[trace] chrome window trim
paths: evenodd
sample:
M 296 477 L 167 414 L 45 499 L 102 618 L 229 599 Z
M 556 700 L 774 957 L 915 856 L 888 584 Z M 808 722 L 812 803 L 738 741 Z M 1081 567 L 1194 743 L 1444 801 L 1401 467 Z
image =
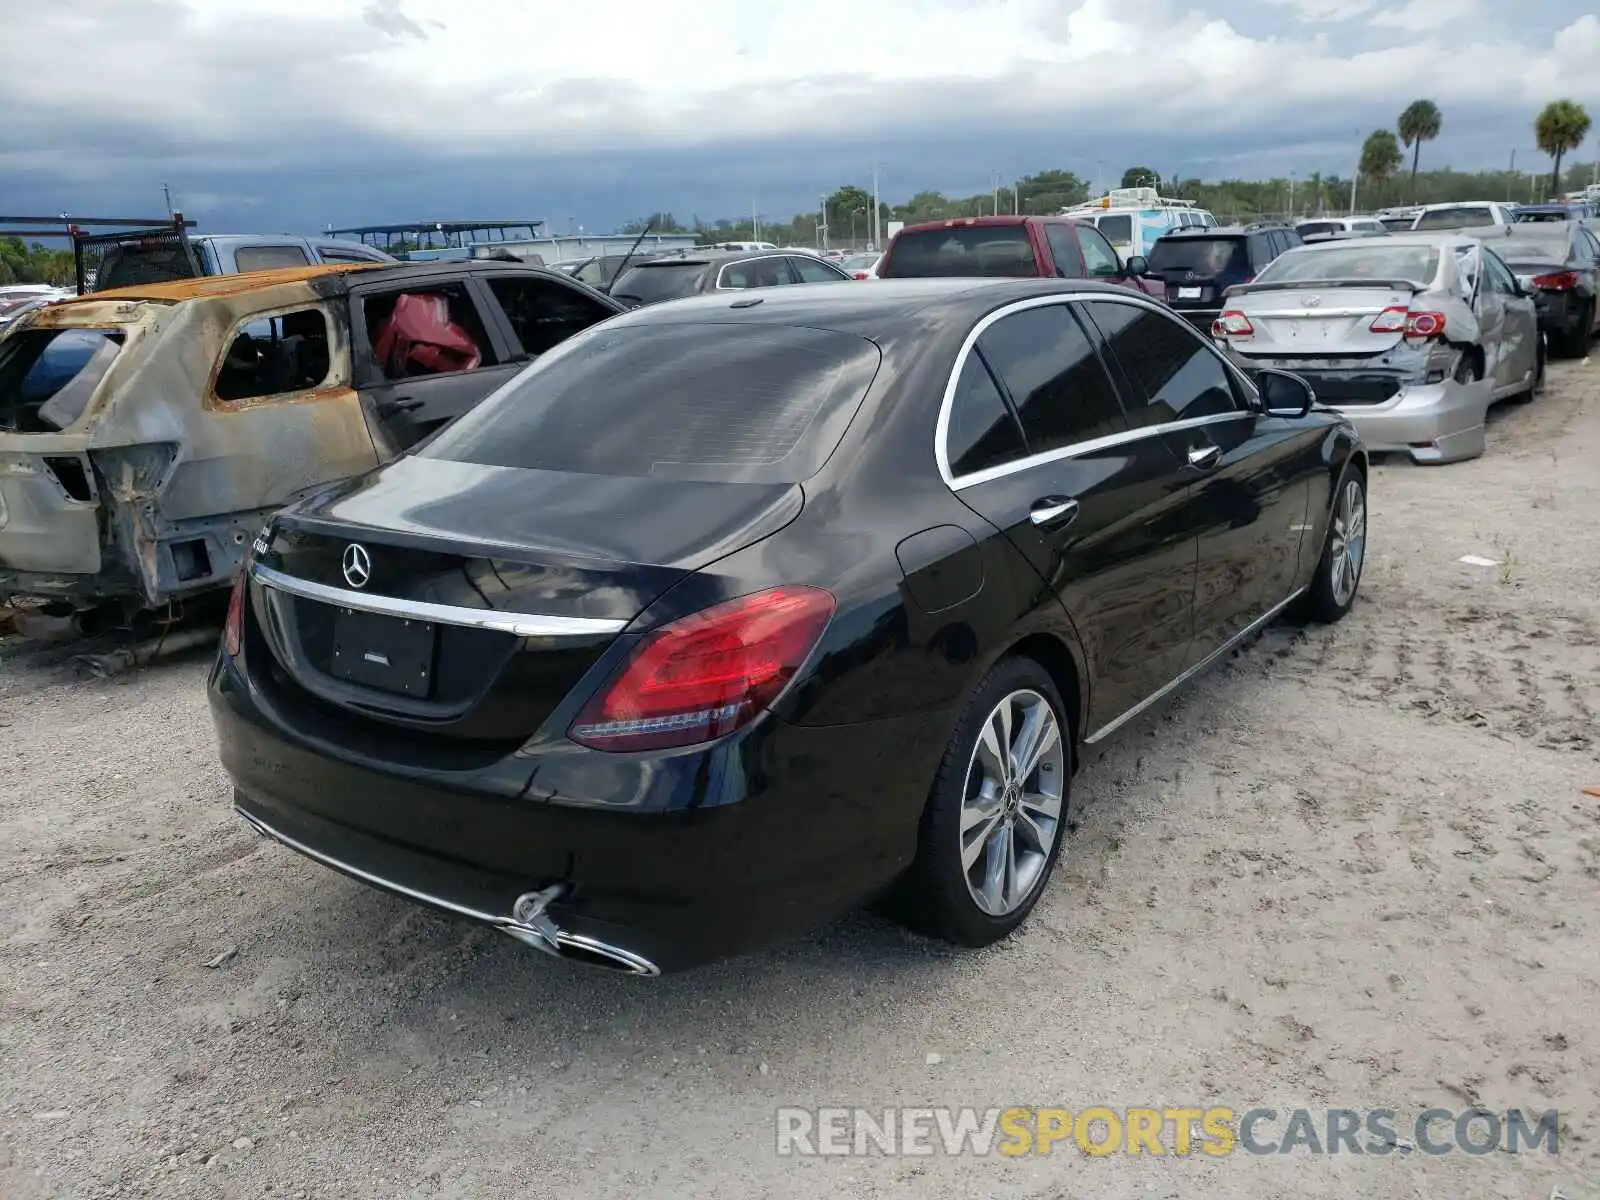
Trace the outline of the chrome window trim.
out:
M 584 638 L 618 634 L 628 623 L 621 620 L 530 614 L 470 608 L 386 596 L 330 586 L 298 578 L 257 563 L 250 567 L 251 577 L 263 586 L 285 593 L 358 611 L 448 625 L 497 631 L 520 637 L 563 638 Z
M 1241 386 L 1246 396 L 1256 393 L 1251 383 L 1228 359 L 1181 318 L 1142 294 L 1115 295 L 1103 292 L 1084 292 L 1075 290 L 1011 302 L 982 317 L 964 339 L 944 391 L 935 429 L 935 457 L 940 476 L 953 492 L 1056 461 L 1076 457 L 1163 434 L 1256 415 L 1248 406 L 1232 412 L 1145 426 L 1061 447 L 957 477 L 952 474 L 948 453 L 948 432 L 955 393 L 966 364 L 983 332 L 1006 317 L 1032 309 L 1081 301 L 1105 301 L 1147 308 L 1174 322 L 1219 361 L 1230 378 Z

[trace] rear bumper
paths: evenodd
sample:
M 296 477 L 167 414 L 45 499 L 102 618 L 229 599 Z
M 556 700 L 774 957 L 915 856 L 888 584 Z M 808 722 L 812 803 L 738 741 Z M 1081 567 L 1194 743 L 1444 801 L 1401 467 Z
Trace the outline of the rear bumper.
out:
M 231 662 L 219 660 L 208 686 L 223 764 L 234 781 L 236 809 L 260 832 L 364 882 L 502 931 L 546 951 L 552 929 L 571 946 L 598 945 L 614 954 L 567 954 L 645 974 L 680 969 L 743 951 L 817 925 L 858 905 L 892 882 L 912 859 L 920 814 L 948 722 L 944 713 L 847 726 L 801 728 L 768 717 L 726 744 L 674 756 L 592 755 L 594 789 L 612 788 L 616 803 L 576 802 L 538 793 L 540 761 L 508 757 L 469 771 L 436 772 L 359 762 L 329 746 L 311 744 Z M 529 898 L 543 893 L 547 901 L 532 921 Z

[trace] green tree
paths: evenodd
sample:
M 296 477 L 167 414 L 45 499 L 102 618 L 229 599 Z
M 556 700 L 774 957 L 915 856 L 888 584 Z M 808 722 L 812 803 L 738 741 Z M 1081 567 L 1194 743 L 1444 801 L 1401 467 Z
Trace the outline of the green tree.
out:
M 1159 173 L 1147 167 L 1135 166 L 1125 170 L 1122 176 L 1121 187 L 1125 188 L 1142 187 L 1150 187 L 1159 190 L 1161 185 L 1161 178 Z
M 623 225 L 618 232 L 626 234 L 640 234 L 648 228 L 652 234 L 678 234 L 692 232 L 686 228 L 669 212 L 658 212 Z
M 1411 180 L 1410 192 L 1412 204 L 1416 199 L 1416 180 L 1422 143 L 1437 138 L 1442 128 L 1442 115 L 1437 105 L 1429 99 L 1419 99 L 1410 103 L 1401 113 L 1398 122 L 1398 130 L 1401 141 L 1412 151 Z
M 1564 154 L 1577 148 L 1587 135 L 1591 127 L 1591 120 L 1583 106 L 1569 99 L 1562 99 L 1549 103 L 1534 122 L 1538 147 L 1553 158 L 1552 182 L 1553 198 L 1559 198 L 1561 161 Z
M 826 220 L 833 240 L 837 240 L 841 234 L 849 234 L 853 226 L 858 225 L 870 232 L 873 198 L 867 190 L 857 185 L 847 184 L 840 187 L 827 197 L 824 204 Z
M 1025 213 L 1050 213 L 1080 202 L 1087 198 L 1087 186 L 1071 171 L 1053 169 L 1026 176 L 1018 181 L 1016 190 L 1019 209 Z
M 1392 177 L 1403 161 L 1401 149 L 1395 134 L 1386 128 L 1372 131 L 1364 141 L 1359 162 L 1359 169 L 1362 176 L 1375 182 L 1381 188 L 1382 184 Z

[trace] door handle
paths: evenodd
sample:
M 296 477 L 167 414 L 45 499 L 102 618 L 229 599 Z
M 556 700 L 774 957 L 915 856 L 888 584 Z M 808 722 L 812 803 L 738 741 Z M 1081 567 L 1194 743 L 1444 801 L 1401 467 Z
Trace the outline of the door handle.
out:
M 1068 525 L 1078 516 L 1079 506 L 1077 501 L 1068 497 L 1052 496 L 1036 500 L 1030 508 L 1029 517 L 1032 524 L 1039 527 L 1053 526 L 1058 527 Z
M 1208 470 L 1216 466 L 1221 458 L 1222 452 L 1219 446 L 1211 444 L 1190 449 L 1187 456 L 1188 464 L 1199 470 Z

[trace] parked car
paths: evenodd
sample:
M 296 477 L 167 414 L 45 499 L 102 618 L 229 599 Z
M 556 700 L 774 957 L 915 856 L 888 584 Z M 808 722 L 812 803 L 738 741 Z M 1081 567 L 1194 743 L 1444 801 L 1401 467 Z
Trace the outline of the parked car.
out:
M 639 309 L 575 337 L 415 454 L 285 509 L 258 536 L 234 594 L 208 693 L 238 813 L 258 831 L 361 881 L 495 928 L 541 951 L 646 976 L 696 964 L 817 924 L 893 887 L 903 914 L 926 932 L 971 947 L 1001 939 L 1028 916 L 1059 857 L 1081 746 L 1100 742 L 1296 603 L 1313 619 L 1337 620 L 1353 605 L 1365 553 L 1367 460 L 1355 431 L 1339 414 L 1313 411 L 1305 381 L 1264 370 L 1255 385 L 1165 306 L 1118 286 L 1076 281 L 965 279 L 773 290 L 758 304 L 717 294 Z
M 105 245 L 92 290 L 96 292 L 204 276 L 225 275 L 328 263 L 365 264 L 395 263 L 395 258 L 361 242 L 324 238 L 314 240 L 292 235 L 254 234 L 225 234 L 187 235 L 188 251 L 183 240 L 169 233 L 153 235 L 146 232 Z
M 1514 212 L 1514 224 L 1547 223 L 1562 223 L 1570 221 L 1587 221 L 1596 217 L 1596 206 L 1586 201 L 1577 202 L 1553 203 L 1517 206 Z
M 1414 232 L 1449 231 L 1490 226 L 1509 226 L 1514 222 L 1515 205 L 1486 201 L 1426 205 L 1414 217 L 1410 227 Z
M 691 252 L 669 255 L 632 265 L 617 277 L 610 290 L 611 295 L 628 306 L 640 306 L 709 292 L 846 281 L 852 277 L 834 264 L 805 253 L 793 251 L 714 251 L 709 253 Z
M 1094 225 L 1122 258 L 1147 257 L 1157 240 L 1168 233 L 1181 229 L 1215 227 L 1219 221 L 1209 212 L 1195 206 L 1194 202 L 1160 196 L 1156 189 L 1148 187 L 1114 188 L 1105 195 L 1061 210 L 1060 214 Z
M 1600 235 L 1579 222 L 1517 224 L 1506 239 L 1492 241 L 1493 252 L 1512 270 L 1521 286 L 1534 300 L 1540 329 L 1546 333 L 1551 350 L 1564 356 L 1579 357 L 1587 355 L 1591 339 L 1600 328 Z
M 1303 242 L 1317 236 L 1338 233 L 1363 233 L 1382 235 L 1391 231 L 1376 217 L 1347 217 L 1343 218 L 1317 218 L 1298 222 L 1292 227 Z
M 44 597 L 87 610 L 108 602 L 121 610 L 155 607 L 231 583 L 250 538 L 273 510 L 302 493 L 366 470 L 436 432 L 572 333 L 620 311 L 616 302 L 557 273 L 512 264 L 459 262 L 378 267 L 302 267 L 245 276 L 154 284 L 65 300 L 31 313 L 0 340 L 0 603 L 16 595 Z
M 605 291 L 613 282 L 618 272 L 626 266 L 654 260 L 662 255 L 658 250 L 631 255 L 623 254 L 598 256 L 568 264 L 559 264 L 559 269 L 589 286 Z
M 856 280 L 870 280 L 878 278 L 877 268 L 883 258 L 882 254 L 875 252 L 869 252 L 847 256 L 837 264 Z
M 1228 287 L 1252 280 L 1283 252 L 1302 244 L 1300 237 L 1286 226 L 1264 223 L 1254 225 L 1180 230 L 1157 240 L 1146 268 L 1147 276 L 1159 281 L 1166 302 L 1202 330 L 1209 332 L 1222 307 L 1222 296 Z
M 1160 293 L 1160 284 L 1142 278 L 1148 265 L 1140 255 L 1124 261 L 1106 238 L 1091 224 L 1063 217 L 1001 215 L 970 218 L 956 218 L 904 226 L 890 241 L 876 270 L 880 279 L 954 277 L 1103 279 L 1153 296 Z
M 1484 453 L 1486 412 L 1496 399 L 1533 396 L 1544 378 L 1544 346 L 1533 304 L 1505 264 L 1480 239 L 1448 234 L 1395 234 L 1388 238 L 1305 246 L 1285 253 L 1252 283 L 1229 289 L 1213 333 L 1247 365 L 1292 369 L 1312 383 L 1319 403 L 1346 414 L 1372 450 L 1403 453 L 1420 463 L 1454 462 Z
M 26 314 L 46 305 L 74 294 L 51 285 L 0 285 L 0 334 Z

